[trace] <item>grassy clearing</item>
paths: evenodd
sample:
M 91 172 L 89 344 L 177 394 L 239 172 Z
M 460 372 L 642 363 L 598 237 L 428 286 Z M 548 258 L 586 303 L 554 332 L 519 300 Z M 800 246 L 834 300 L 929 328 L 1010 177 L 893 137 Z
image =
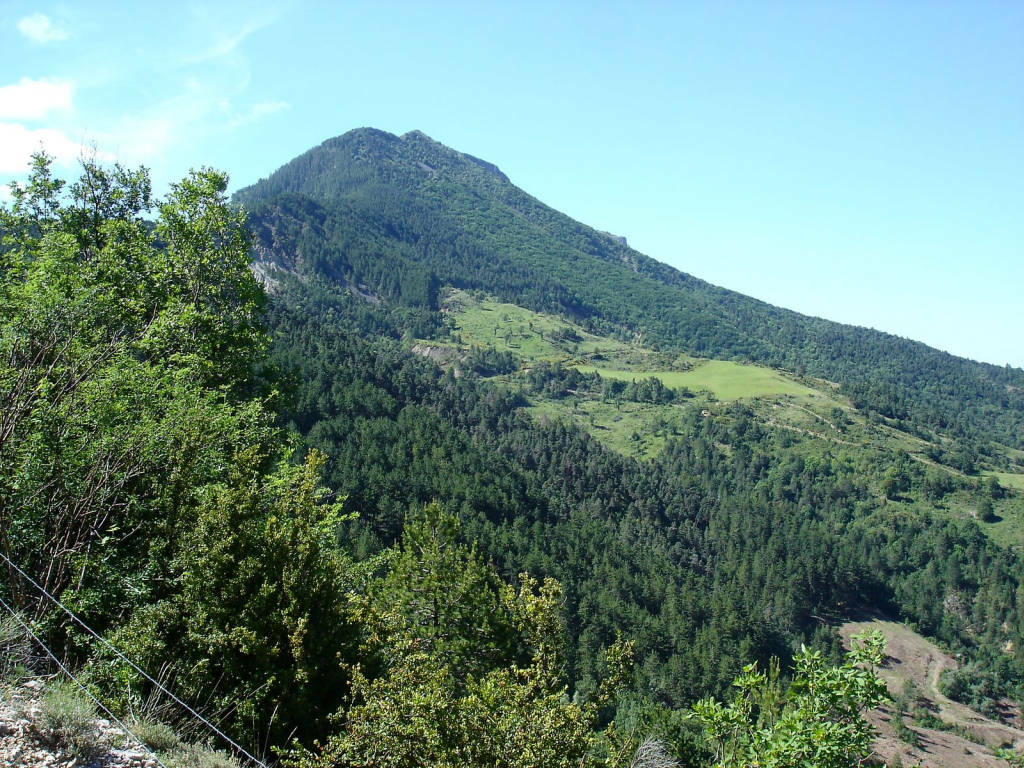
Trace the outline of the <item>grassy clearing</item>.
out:
M 671 388 L 685 387 L 693 391 L 709 390 L 718 400 L 786 396 L 826 400 L 826 396 L 772 369 L 720 360 L 701 360 L 683 355 L 670 356 L 614 339 L 594 335 L 576 325 L 556 316 L 539 313 L 511 304 L 476 298 L 462 291 L 453 291 L 444 303 L 455 324 L 454 338 L 464 346 L 489 346 L 501 351 L 510 351 L 526 363 L 543 361 L 561 361 L 567 364 L 577 364 L 581 371 L 599 373 L 602 377 L 625 380 L 655 377 Z
M 980 523 L 982 530 L 996 543 L 1002 546 L 1018 549 L 1024 548 L 1024 532 L 1021 531 L 1024 524 L 1024 514 L 1018 508 L 1007 508 L 1005 509 L 997 509 L 996 513 L 999 519 L 993 523 Z
M 691 370 L 679 371 L 614 369 L 588 365 L 577 366 L 582 372 L 596 372 L 603 377 L 629 381 L 653 376 L 661 380 L 667 387 L 674 388 L 684 387 L 692 391 L 709 390 L 717 399 L 728 401 L 746 398 L 785 396 L 810 397 L 821 396 L 817 392 L 771 369 L 727 361 L 709 360 L 695 365 Z
M 1024 474 L 997 472 L 990 472 L 984 474 L 995 476 L 1002 487 L 1015 489 L 1020 491 L 1024 491 Z
M 993 501 L 993 508 L 996 517 L 994 522 L 978 522 L 982 529 L 992 540 L 1001 545 L 1018 549 L 1024 549 L 1024 495 L 1019 492 L 1024 491 L 1024 475 L 1000 472 L 985 472 L 985 476 L 995 476 L 1003 487 L 1018 491 L 1005 494 L 1003 498 Z M 978 501 L 977 496 L 970 496 L 962 506 L 968 508 L 968 513 L 975 518 Z
M 674 432 L 673 425 L 688 408 L 707 407 L 710 400 L 729 401 L 744 399 L 771 399 L 771 407 L 800 425 L 798 431 L 824 435 L 830 430 L 822 415 L 835 406 L 846 407 L 824 383 L 819 391 L 772 369 L 728 361 L 705 360 L 681 354 L 663 353 L 635 344 L 593 334 L 565 319 L 455 290 L 450 293 L 443 304 L 454 325 L 450 340 L 424 342 L 432 346 L 489 347 L 514 354 L 526 366 L 540 362 L 559 362 L 577 367 L 581 372 L 596 372 L 603 377 L 627 381 L 655 376 L 667 387 L 709 393 L 710 397 L 698 397 L 685 404 L 661 405 L 627 402 L 618 403 L 586 398 L 547 399 L 534 397 L 530 412 L 537 417 L 560 418 L 575 422 L 613 450 L 639 458 L 655 456 Z M 494 382 L 512 385 L 504 376 Z
M 1018 549 L 1024 549 L 1024 498 L 1017 494 L 1012 494 L 993 503 L 996 518 L 994 522 L 979 522 L 980 527 L 992 540 L 1001 545 Z M 976 509 L 977 503 L 975 499 L 971 499 L 968 503 L 971 513 Z
M 686 409 L 693 406 L 683 405 L 659 405 L 631 402 L 614 403 L 593 399 L 564 398 L 560 399 L 537 399 L 527 410 L 535 418 L 563 419 L 577 423 L 605 446 L 621 454 L 640 459 L 652 458 L 663 451 L 668 440 L 677 433 L 676 425 Z
M 670 389 L 684 388 L 699 395 L 683 404 L 659 405 L 630 402 L 609 402 L 585 396 L 554 399 L 532 396 L 529 410 L 535 417 L 563 419 L 577 424 L 612 450 L 641 459 L 653 457 L 661 452 L 688 408 L 718 410 L 712 402 L 747 401 L 762 422 L 789 431 L 801 440 L 810 439 L 806 451 L 820 450 L 820 441 L 875 450 L 880 449 L 903 450 L 920 459 L 927 444 L 919 439 L 887 426 L 867 423 L 829 382 L 800 380 L 771 368 L 729 361 L 700 359 L 681 354 L 659 352 L 633 343 L 596 335 L 563 318 L 456 290 L 450 292 L 443 305 L 454 326 L 449 339 L 424 342 L 433 347 L 489 347 L 514 354 L 524 368 L 539 362 L 557 362 L 610 379 L 629 381 L 655 377 Z M 1023 539 L 1024 509 L 1018 517 L 1016 505 L 1007 505 L 1006 521 L 985 525 L 993 537 L 1019 546 Z M 1007 475 L 1000 480 L 1006 487 L 1024 487 L 1024 475 Z M 493 380 L 500 386 L 518 387 L 513 377 L 501 376 Z M 958 508 L 950 513 L 967 517 L 971 510 Z
M 578 326 L 556 316 L 538 313 L 512 304 L 476 298 L 462 291 L 453 291 L 445 302 L 445 307 L 453 319 L 455 326 L 454 337 L 464 346 L 483 346 L 513 353 L 526 363 L 542 361 L 567 361 L 575 358 L 596 355 L 618 355 L 628 353 L 631 348 L 629 344 L 588 333 Z

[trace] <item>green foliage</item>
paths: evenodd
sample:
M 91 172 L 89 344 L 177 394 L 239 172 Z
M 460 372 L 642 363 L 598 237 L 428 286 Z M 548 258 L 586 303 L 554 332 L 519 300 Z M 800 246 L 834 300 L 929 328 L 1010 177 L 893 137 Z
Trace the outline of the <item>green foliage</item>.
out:
M 161 755 L 161 761 L 169 768 L 239 768 L 240 764 L 238 760 L 226 752 L 195 744 L 190 744 L 174 748 L 166 754 Z
M 415 650 L 450 668 L 456 677 L 477 676 L 502 660 L 519 656 L 513 643 L 516 636 L 514 605 L 507 605 L 506 587 L 491 568 L 486 566 L 474 548 L 468 548 L 459 542 L 459 520 L 435 503 L 409 515 L 404 526 L 400 549 L 390 561 L 388 575 L 371 591 L 371 600 L 382 606 L 394 606 L 385 618 L 395 635 L 405 638 Z
M 830 671 L 823 650 L 837 645 L 817 618 L 858 605 L 895 612 L 964 653 L 980 696 L 1005 695 L 1024 679 L 1019 660 L 1000 650 L 1008 640 L 1022 647 L 1021 565 L 1013 551 L 994 546 L 971 520 L 958 521 L 917 501 L 962 503 L 971 494 L 963 481 L 887 450 L 802 442 L 797 432 L 774 429 L 746 403 L 689 408 L 690 397 L 659 379 L 614 382 L 569 366 L 539 365 L 518 373 L 512 344 L 536 344 L 539 351 L 628 354 L 636 337 L 766 360 L 785 336 L 745 335 L 750 322 L 696 321 L 711 301 L 731 313 L 744 303 L 663 269 L 520 195 L 492 168 L 409 136 L 402 151 L 386 136 L 369 135 L 335 148 L 406 152 L 439 173 L 403 188 L 406 166 L 338 165 L 357 193 L 319 202 L 293 192 L 260 206 L 255 247 L 277 296 L 267 308 L 274 358 L 264 367 L 263 296 L 248 267 L 243 215 L 224 203 L 225 178 L 209 170 L 193 174 L 160 203 L 152 201 L 145 173 L 87 166 L 77 184 L 55 181 L 43 156 L 0 220 L 0 546 L 106 636 L 246 743 L 279 747 L 294 737 L 297 765 L 570 765 L 626 762 L 649 733 L 662 738 L 685 759 L 686 731 L 667 711 L 724 689 L 745 662 L 766 660 L 804 641 L 814 646 L 796 659 L 796 684 L 783 690 L 779 667 L 745 669 L 738 701 L 708 712 L 734 713 L 730 743 L 766 750 L 778 760 L 813 737 L 831 749 L 819 765 L 860 748 L 859 709 L 869 687 L 850 664 Z M 438 288 L 446 280 L 573 316 L 577 324 L 525 315 L 502 349 L 473 351 L 458 376 L 408 352 L 410 343 L 451 325 L 438 311 Z M 658 455 L 643 463 L 615 454 L 569 423 L 530 419 L 510 381 L 580 411 L 580 403 L 674 409 L 678 417 L 660 426 Z M 148 684 L 54 615 L 22 583 L 0 583 L 5 596 L 37 616 L 49 642 L 71 660 L 89 660 L 93 683 L 125 707 L 150 693 Z M 943 419 L 940 406 L 974 390 L 929 389 L 919 406 L 895 386 L 863 397 L 897 417 L 921 424 Z M 880 354 L 888 342 L 840 334 L 834 349 Z M 281 419 L 264 375 L 275 368 L 291 398 Z M 214 765 L 225 756 L 181 748 L 183 765 Z M 642 328 L 640 312 L 671 295 L 673 308 Z M 674 350 L 663 358 L 680 376 L 701 370 Z M 511 205 L 531 226 L 501 233 Z M 501 206 L 466 193 L 467 186 L 503 196 Z M 615 694 L 624 687 L 643 692 L 626 709 Z M 982 396 L 976 406 L 1000 429 L 1004 424 Z M 548 257 L 578 260 L 570 276 Z M 631 729 L 605 726 L 622 711 Z M 910 383 L 932 380 L 924 363 Z M 294 453 L 284 426 L 302 436 Z M 501 373 L 501 387 L 477 377 Z M 693 308 L 677 299 L 692 288 Z
M 343 731 L 330 740 L 321 754 L 292 760 L 294 766 L 369 766 L 413 768 L 419 766 L 579 766 L 596 741 L 593 718 L 584 709 L 569 701 L 563 689 L 552 687 L 539 665 L 504 668 L 467 681 L 461 695 L 450 672 L 426 655 L 412 654 L 391 668 L 387 676 L 372 683 L 357 675 L 352 689 L 359 702 L 347 712 Z
M 174 186 L 167 200 L 161 206 L 155 233 L 162 246 L 155 276 L 161 286 L 169 288 L 162 311 L 156 316 L 142 347 L 152 355 L 187 364 L 201 374 L 206 383 L 215 386 L 249 383 L 253 360 L 267 343 L 258 317 L 265 297 L 249 270 L 251 236 L 247 233 L 245 213 L 226 204 L 227 176 L 204 168 Z
M 252 208 L 260 262 L 277 284 L 271 315 L 279 366 L 295 369 L 296 399 L 287 416 L 308 442 L 327 454 L 326 479 L 363 514 L 350 531 L 355 552 L 374 552 L 398 539 L 408 508 L 436 500 L 462 517 L 465 531 L 507 579 L 522 570 L 556 577 L 565 585 L 570 690 L 590 692 L 600 677 L 601 653 L 621 627 L 638 642 L 637 687 L 674 706 L 723 688 L 750 656 L 763 660 L 810 638 L 820 617 L 863 605 L 901 617 L 969 655 L 1019 639 L 1023 627 L 1014 594 L 1022 566 L 1013 551 L 991 545 L 968 518 L 964 480 L 901 455 L 911 450 L 971 471 L 996 459 L 978 437 L 1018 440 L 1017 372 L 961 361 L 904 340 L 792 315 L 682 276 L 533 201 L 493 170 L 416 134 L 399 137 L 359 130 L 327 142 L 238 197 Z M 787 405 L 756 416 L 697 397 L 710 416 L 700 420 L 672 390 L 640 381 L 630 391 L 566 364 L 591 353 L 597 366 L 639 379 L 629 350 L 658 345 L 668 370 L 684 375 L 766 372 L 738 362 L 752 360 L 834 379 L 856 407 L 848 424 L 824 416 L 838 401 L 821 398 L 813 414 Z M 416 336 L 425 324 L 458 343 L 532 360 L 528 370 L 506 374 L 490 388 L 467 372 L 458 381 L 385 340 Z M 624 454 L 650 461 L 619 461 L 572 426 L 576 422 Z M 731 358 L 719 370 L 694 365 L 693 354 Z M 516 387 L 522 384 L 537 420 L 524 419 Z M 512 367 L 496 357 L 478 367 L 486 375 Z M 1003 685 L 1010 691 L 1022 677 L 1016 660 Z M 837 438 L 816 443 L 803 437 L 812 428 Z M 767 384 L 794 383 L 769 371 Z M 444 289 L 444 314 L 432 311 Z M 404 299 L 433 292 L 433 302 Z
M 1010 768 L 1020 768 L 1024 767 L 1024 752 L 1019 752 L 1007 747 L 1002 747 L 994 750 L 994 754 L 997 759 L 1005 761 Z
M 171 726 L 159 721 L 143 717 L 144 718 L 133 718 L 129 724 L 130 731 L 149 749 L 159 753 L 169 752 L 181 745 L 181 738 Z
M 253 362 L 264 342 L 258 323 L 261 291 L 247 268 L 248 238 L 241 219 L 224 204 L 225 177 L 208 170 L 194 174 L 174 188 L 157 221 L 158 241 L 143 217 L 151 207 L 147 174 L 85 163 L 80 181 L 68 187 L 51 176 L 48 157 L 39 155 L 26 186 L 12 185 L 13 203 L 0 211 L 3 268 L 0 272 L 0 547 L 39 576 L 51 592 L 61 593 L 83 569 L 82 557 L 104 563 L 114 549 L 134 567 L 148 546 L 135 534 L 174 517 L 196 487 L 217 477 L 229 439 L 241 437 L 228 423 L 253 428 L 252 439 L 259 440 L 268 432 L 238 401 L 243 389 L 252 387 Z M 117 613 L 116 598 L 106 606 Z
M 977 516 L 981 521 L 989 523 L 996 521 L 997 518 L 991 499 L 987 497 L 983 497 L 978 501 L 977 508 Z
M 30 636 L 23 622 L 18 616 L 12 615 L 0 616 L 0 685 L 17 681 L 28 673 L 33 660 L 34 642 Z
M 794 659 L 794 678 L 787 691 L 782 689 L 776 668 L 761 673 L 755 665 L 748 665 L 732 685 L 739 690 L 732 702 L 724 705 L 712 699 L 703 699 L 693 706 L 694 715 L 703 725 L 715 749 L 716 765 L 724 768 L 754 765 L 780 768 L 797 765 L 844 768 L 869 756 L 873 732 L 863 713 L 886 699 L 885 685 L 873 670 L 883 659 L 884 639 L 879 632 L 855 638 L 854 646 L 840 667 L 829 667 L 820 653 L 803 648 Z
M 914 722 L 924 728 L 949 732 L 955 734 L 961 738 L 985 746 L 985 740 L 972 730 L 960 724 L 950 723 L 938 717 L 931 711 L 924 707 L 918 707 L 913 710 L 913 718 Z M 916 739 L 916 732 L 913 737 Z
M 390 569 L 372 594 L 368 609 L 378 617 L 369 621 L 380 628 L 378 654 L 384 658 L 384 673 L 373 679 L 357 667 L 352 680 L 352 703 L 343 714 L 343 730 L 331 737 L 320 752 L 293 752 L 289 764 L 310 768 L 346 765 L 412 768 L 416 766 L 579 766 L 589 759 L 602 741 L 595 729 L 598 715 L 623 684 L 630 657 L 630 646 L 619 643 L 608 650 L 609 675 L 594 698 L 581 705 L 569 700 L 564 679 L 560 584 L 550 579 L 541 584 L 522 573 L 518 590 L 501 584 L 472 551 L 457 543 L 458 521 L 433 504 L 411 518 Z
M 209 487 L 193 521 L 177 537 L 169 571 L 177 588 L 163 600 L 140 608 L 114 639 L 152 669 L 161 664 L 188 699 L 203 700 L 214 711 L 221 713 L 234 732 L 253 739 L 270 737 L 276 744 L 293 735 L 304 741 L 325 736 L 328 718 L 340 702 L 348 677 L 342 662 L 353 657 L 360 637 L 350 598 L 357 578 L 349 561 L 333 546 L 334 530 L 343 518 L 338 504 L 326 504 L 318 477 L 323 458 L 313 451 L 300 467 L 283 460 L 272 473 L 263 468 L 265 457 L 253 451 L 237 456 L 225 483 Z
M 907 726 L 903 719 L 904 711 L 899 711 L 894 717 L 892 722 L 894 733 L 899 740 L 911 746 L 917 747 L 920 743 L 919 737 L 916 731 Z
M 644 376 L 654 377 L 661 384 L 672 389 L 709 390 L 719 399 L 726 400 L 783 395 L 807 396 L 812 393 L 808 388 L 767 368 L 719 360 L 703 361 L 685 371 L 643 371 L 619 370 L 602 367 L 580 366 L 581 372 L 595 372 L 605 379 L 628 381 L 643 381 Z
M 821 617 L 862 605 L 899 616 L 972 658 L 982 647 L 996 649 L 985 664 L 1004 656 L 997 648 L 1020 633 L 1016 596 L 1022 566 L 1013 551 L 996 546 L 968 519 L 959 520 L 923 501 L 929 469 L 891 449 L 795 438 L 789 430 L 774 429 L 747 405 L 713 406 L 705 417 L 699 407 L 621 403 L 623 413 L 633 405 L 676 410 L 670 424 L 658 437 L 662 448 L 648 461 L 634 461 L 609 451 L 566 419 L 529 417 L 518 392 L 465 374 L 458 378 L 386 338 L 369 336 L 301 286 L 283 283 L 271 309 L 276 361 L 300 382 L 288 417 L 311 445 L 326 453 L 325 480 L 361 512 L 359 521 L 347 529 L 354 552 L 376 552 L 399 538 L 409 508 L 439 500 L 443 508 L 459 515 L 465 535 L 507 580 L 522 571 L 557 578 L 565 587 L 570 691 L 590 692 L 602 675 L 602 653 L 620 630 L 636 642 L 638 663 L 633 685 L 656 701 L 677 707 L 727 687 L 744 662 L 782 654 L 813 637 Z M 531 393 L 588 389 L 589 377 L 565 366 L 537 364 L 519 374 Z M 578 409 L 597 416 L 595 431 L 615 435 L 616 403 L 579 398 Z M 903 501 L 881 504 L 880 476 L 897 464 L 904 478 Z M 1022 677 L 1013 659 L 1000 678 L 1008 692 Z M 968 497 L 965 481 L 951 478 L 947 503 Z M 833 639 L 822 633 L 815 642 L 826 648 Z M 544 403 L 570 401 L 543 394 Z
M 2 212 L 0 298 L 0 549 L 151 672 L 161 669 L 187 701 L 217 713 L 224 727 L 251 742 L 322 736 L 344 693 L 343 661 L 354 652 L 359 633 L 348 611 L 355 573 L 336 547 L 336 528 L 346 519 L 317 484 L 322 457 L 311 452 L 303 465 L 292 465 L 285 437 L 274 424 L 259 367 L 267 339 L 260 320 L 265 297 L 249 268 L 250 239 L 242 213 L 226 205 L 226 176 L 210 170 L 194 171 L 159 204 L 155 225 L 143 218 L 153 206 L 146 174 L 85 163 L 80 180 L 69 186 L 51 176 L 49 158 L 38 156 L 27 186 L 13 185 L 13 203 Z M 39 615 L 48 643 L 75 661 L 93 657 L 92 677 L 110 701 L 145 696 L 150 685 L 67 625 L 25 582 L 0 585 L 14 602 Z
M 950 698 L 965 704 L 988 717 L 998 721 L 1003 717 L 997 701 L 1005 697 L 1016 698 L 1021 696 L 1013 658 L 1003 651 L 986 649 L 983 654 L 979 654 L 955 670 L 945 670 L 939 682 L 940 690 Z

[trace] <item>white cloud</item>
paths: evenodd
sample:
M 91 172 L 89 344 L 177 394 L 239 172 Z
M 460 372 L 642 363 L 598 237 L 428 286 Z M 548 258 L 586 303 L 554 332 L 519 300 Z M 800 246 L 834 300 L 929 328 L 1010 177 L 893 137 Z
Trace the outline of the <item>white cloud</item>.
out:
M 59 42 L 66 39 L 70 36 L 66 30 L 54 26 L 49 17 L 41 13 L 36 13 L 18 20 L 18 28 L 22 35 L 29 39 L 39 43 Z
M 137 51 L 123 59 L 112 53 L 108 61 L 101 56 L 99 80 L 94 66 L 64 74 L 64 80 L 32 76 L 0 82 L 0 182 L 10 173 L 25 173 L 30 154 L 41 146 L 59 162 L 72 165 L 83 152 L 80 137 L 85 133 L 103 149 L 104 160 L 114 159 L 129 166 L 145 163 L 152 171 L 155 184 L 180 175 L 180 167 L 195 162 L 195 148 L 237 132 L 290 108 L 286 101 L 274 99 L 275 93 L 250 94 L 250 71 L 246 48 L 249 36 L 273 23 L 276 13 L 257 11 L 246 17 L 225 15 L 218 6 L 193 8 L 197 23 L 189 25 L 194 46 L 176 44 L 163 51 L 158 64 L 152 60 L 153 50 Z M 90 94 L 112 93 L 120 83 L 143 76 L 151 86 L 142 94 L 126 87 L 124 101 L 84 112 L 80 107 L 80 93 L 87 89 Z M 21 33 L 38 40 L 63 32 L 59 14 L 48 19 L 39 14 L 22 20 Z M 183 48 L 194 55 L 184 60 L 174 55 Z
M 29 166 L 31 154 L 42 149 L 54 158 L 57 163 L 66 165 L 74 162 L 84 152 L 81 143 L 71 140 L 63 131 L 48 128 L 30 129 L 19 124 L 0 122 L 0 173 L 9 174 L 20 174 L 26 172 Z
M 0 87 L 0 119 L 37 120 L 42 118 L 51 111 L 70 110 L 72 105 L 73 84 L 69 81 L 57 80 L 35 80 L 25 77 L 16 84 Z
M 234 116 L 229 122 L 229 128 L 235 128 L 250 124 L 258 121 L 264 117 L 290 109 L 290 103 L 282 101 L 272 101 L 255 104 L 246 113 Z

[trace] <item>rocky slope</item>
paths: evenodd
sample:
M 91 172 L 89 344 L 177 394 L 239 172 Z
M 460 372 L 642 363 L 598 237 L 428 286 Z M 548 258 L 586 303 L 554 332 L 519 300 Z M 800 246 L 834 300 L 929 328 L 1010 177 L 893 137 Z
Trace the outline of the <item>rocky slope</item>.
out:
M 158 763 L 147 748 L 129 739 L 112 721 L 91 716 L 84 720 L 79 714 L 50 712 L 41 700 L 46 684 L 37 678 L 17 685 L 5 686 L 0 694 L 0 765 L 4 768 L 19 766 L 26 768 L 89 766 L 95 768 L 158 768 Z

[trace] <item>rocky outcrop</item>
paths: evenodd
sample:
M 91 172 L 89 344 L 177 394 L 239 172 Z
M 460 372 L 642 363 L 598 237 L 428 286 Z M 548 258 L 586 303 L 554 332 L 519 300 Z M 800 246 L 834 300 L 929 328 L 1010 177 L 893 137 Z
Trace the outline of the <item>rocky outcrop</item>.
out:
M 132 741 L 117 725 L 106 719 L 94 718 L 79 726 L 82 730 L 76 734 L 75 746 L 55 735 L 42 710 L 41 696 L 45 686 L 41 680 L 34 679 L 15 685 L 5 684 L 0 687 L 0 768 L 159 768 L 158 763 L 144 746 Z

